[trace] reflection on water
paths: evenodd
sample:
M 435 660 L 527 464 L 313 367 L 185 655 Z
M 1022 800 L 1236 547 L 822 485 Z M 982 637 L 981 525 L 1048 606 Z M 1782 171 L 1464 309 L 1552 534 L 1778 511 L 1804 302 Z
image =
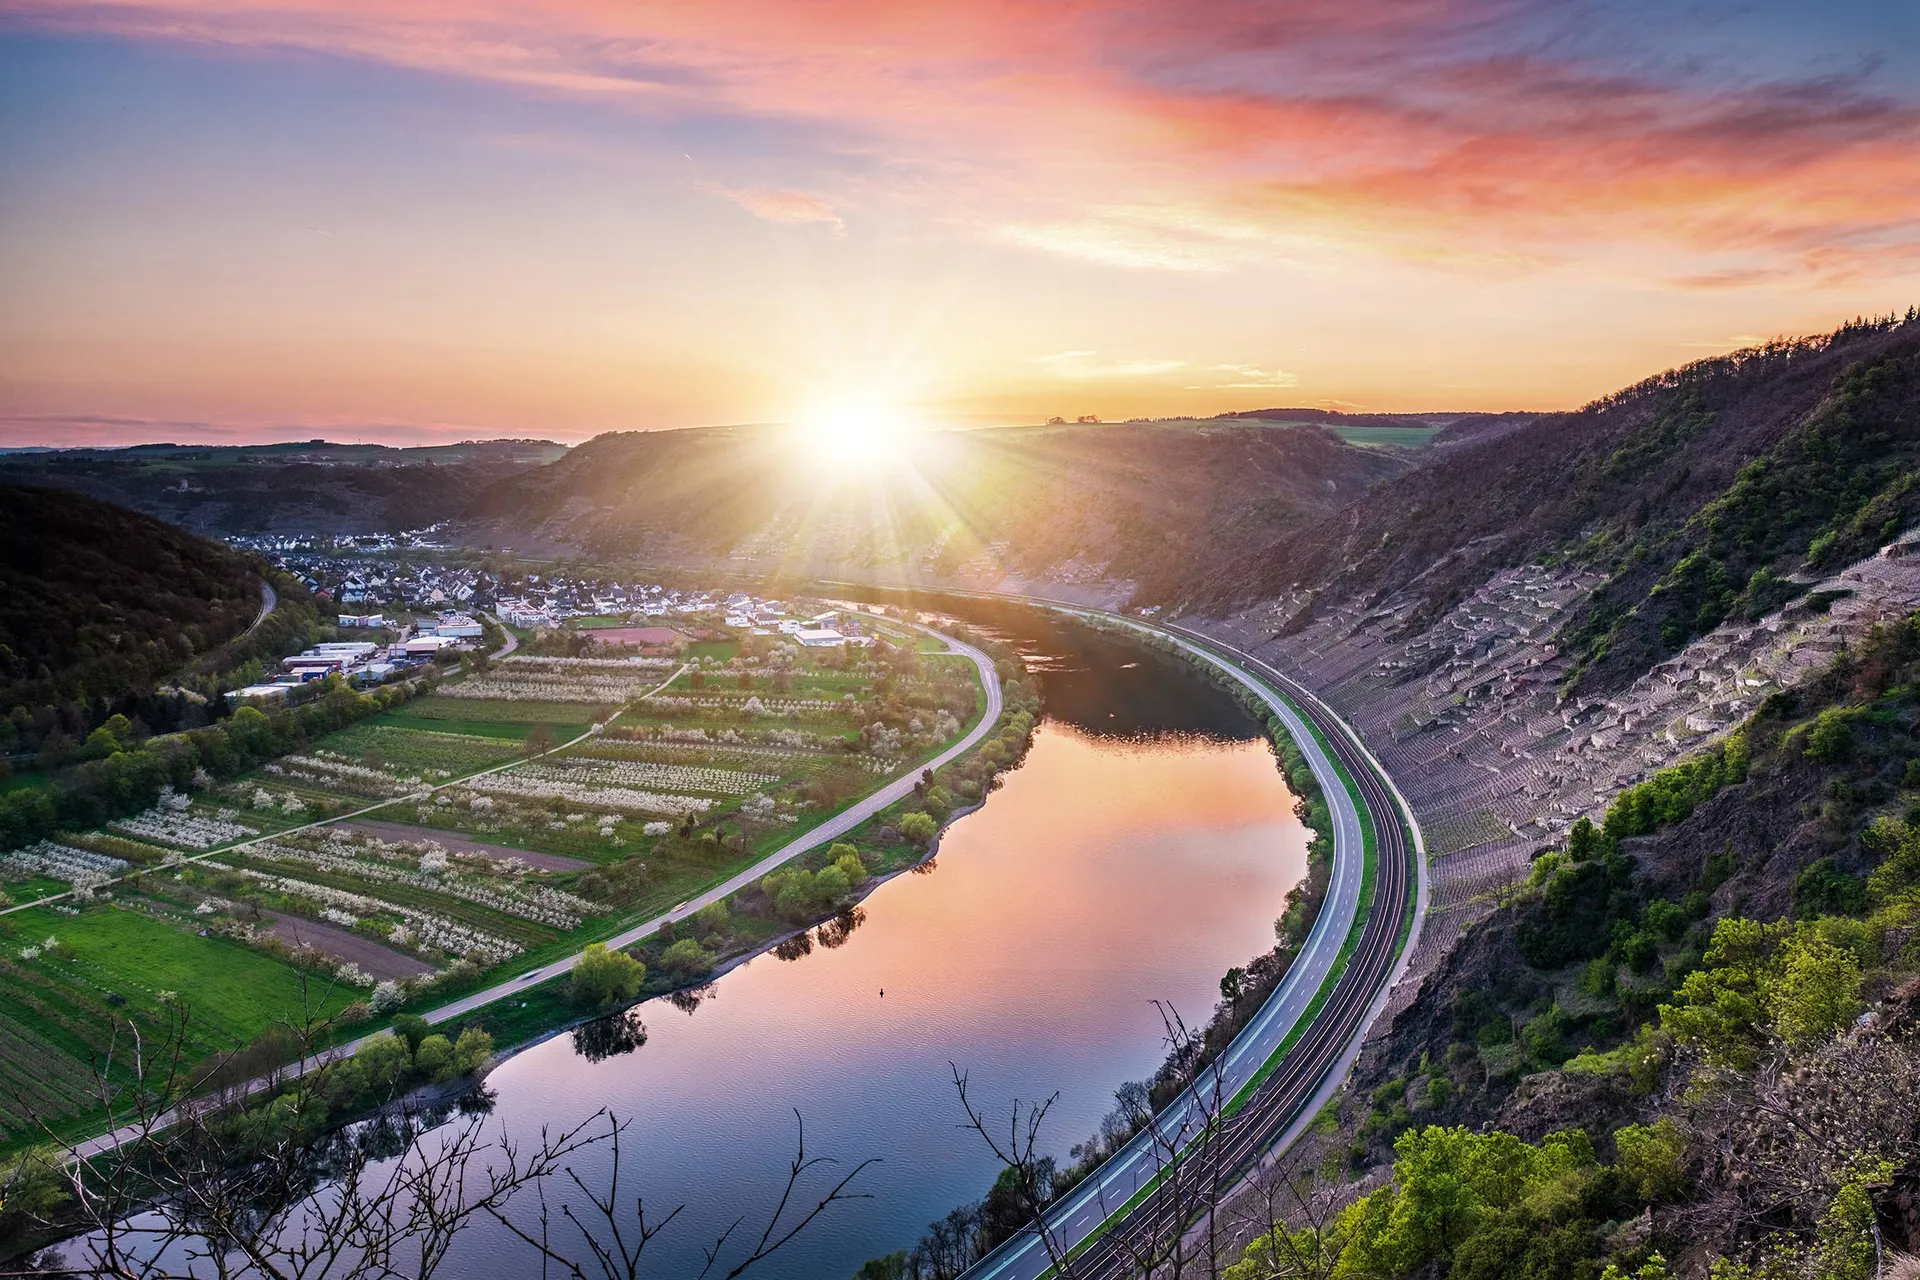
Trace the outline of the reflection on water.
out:
M 1026 761 L 984 807 L 947 831 L 934 872 L 893 878 L 853 911 L 721 978 L 677 1011 L 658 1001 L 528 1050 L 489 1077 L 497 1115 L 514 1133 L 576 1122 L 604 1104 L 630 1119 L 628 1174 L 654 1220 L 684 1201 L 682 1218 L 649 1249 L 652 1275 L 695 1275 L 702 1247 L 744 1213 L 757 1236 L 758 1214 L 783 1183 L 798 1111 L 805 1119 L 808 1152 L 843 1162 L 821 1171 L 829 1183 L 858 1160 L 880 1158 L 859 1182 L 874 1198 L 841 1205 L 760 1275 L 839 1280 L 871 1255 L 911 1246 L 929 1221 L 982 1194 L 996 1171 L 977 1137 L 960 1132 L 949 1063 L 970 1072 L 976 1098 L 998 1106 L 1059 1092 L 1049 1137 L 1058 1154 L 1093 1132 L 1120 1082 L 1149 1075 L 1161 1055 L 1153 998 L 1171 999 L 1190 1021 L 1205 1021 L 1223 970 L 1272 945 L 1272 921 L 1304 867 L 1305 838 L 1269 752 L 1228 698 L 1136 646 L 1071 631 L 1065 638 L 1013 632 L 1015 641 L 1044 655 L 1049 714 Z M 517 1255 L 478 1234 L 461 1245 L 456 1274 L 518 1275 Z

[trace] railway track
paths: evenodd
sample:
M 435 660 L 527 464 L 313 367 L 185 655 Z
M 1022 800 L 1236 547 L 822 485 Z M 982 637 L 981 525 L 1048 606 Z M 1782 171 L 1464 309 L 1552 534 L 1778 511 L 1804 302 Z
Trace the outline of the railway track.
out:
M 1151 1189 L 1124 1206 L 1099 1205 L 1105 1220 L 1089 1231 L 1076 1222 L 1080 1238 L 1056 1234 L 1056 1246 L 1071 1249 L 1070 1273 L 1077 1280 L 1134 1280 L 1141 1275 L 1139 1259 L 1153 1256 L 1152 1242 L 1164 1243 L 1188 1232 L 1201 1212 L 1270 1152 L 1283 1134 L 1302 1116 L 1360 1039 L 1401 958 L 1400 933 L 1417 890 L 1415 850 L 1410 847 L 1400 805 L 1371 759 L 1342 722 L 1295 681 L 1252 654 L 1176 624 L 1157 623 L 1140 629 L 1160 631 L 1228 658 L 1281 693 L 1316 728 L 1329 751 L 1356 784 L 1359 802 L 1373 822 L 1376 859 L 1373 892 L 1356 946 L 1323 1005 L 1272 1072 L 1225 1119 L 1202 1129 L 1182 1118 L 1177 1139 L 1163 1143 L 1168 1154 Z M 1039 1280 L 1057 1274 L 1042 1254 L 1039 1231 L 1031 1227 L 968 1269 L 969 1280 Z M 1002 596 L 1084 615 L 1105 614 L 1070 602 Z M 1220 1114 L 1212 1098 L 1188 1109 L 1208 1117 Z M 1104 615 L 1138 628 L 1136 620 Z
M 1377 858 L 1373 900 L 1363 924 L 1359 943 L 1327 1002 L 1278 1067 L 1219 1129 L 1219 1136 L 1200 1142 L 1182 1161 L 1178 1180 L 1168 1180 L 1117 1220 L 1070 1264 L 1075 1280 L 1116 1280 L 1137 1275 L 1137 1259 L 1154 1253 L 1149 1243 L 1188 1230 L 1195 1208 L 1204 1207 L 1207 1191 L 1224 1190 L 1267 1154 L 1275 1139 L 1296 1119 L 1366 1025 L 1370 1009 L 1392 975 L 1400 956 L 1399 936 L 1414 889 L 1412 854 L 1395 800 L 1343 726 L 1292 680 L 1253 656 L 1171 625 L 1167 629 L 1225 652 L 1291 695 L 1297 707 L 1312 720 L 1358 787 L 1375 829 Z

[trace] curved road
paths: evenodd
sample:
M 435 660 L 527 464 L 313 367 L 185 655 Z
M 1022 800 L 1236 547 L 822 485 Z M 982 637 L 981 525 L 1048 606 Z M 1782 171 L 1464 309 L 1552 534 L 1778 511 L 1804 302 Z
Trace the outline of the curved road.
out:
M 1187 1228 L 1195 1186 L 1227 1186 L 1279 1145 L 1284 1146 L 1338 1087 L 1417 936 L 1418 921 L 1403 950 L 1399 935 L 1417 865 L 1405 839 L 1396 798 L 1375 762 L 1337 716 L 1301 687 L 1260 659 L 1175 625 L 1155 625 L 1062 602 L 1021 598 L 1046 608 L 1166 638 L 1251 688 L 1287 727 L 1327 797 L 1334 822 L 1334 867 L 1328 893 L 1308 940 L 1278 989 L 1193 1088 L 1044 1215 L 1048 1240 L 1032 1225 L 966 1271 L 969 1280 L 1039 1280 L 1054 1269 L 1050 1251 L 1074 1254 L 1074 1276 L 1118 1277 L 1132 1274 L 1134 1254 L 1116 1245 L 1116 1237 L 1162 1238 Z M 1214 1096 L 1235 1100 L 1287 1039 L 1333 972 L 1357 917 L 1364 864 L 1363 834 L 1353 799 L 1327 752 L 1279 688 L 1285 688 L 1312 721 L 1357 785 L 1374 824 L 1378 857 L 1373 898 L 1358 944 L 1329 997 L 1275 1070 L 1205 1142 L 1197 1142 L 1208 1122 Z M 1162 1176 L 1168 1151 L 1182 1151 L 1177 1193 Z
M 604 940 L 610 949 L 626 948 L 654 933 L 667 921 L 676 921 L 752 883 L 799 854 L 840 837 L 913 791 L 923 769 L 938 769 L 969 750 L 994 729 L 1004 707 L 1003 693 L 994 660 L 981 650 L 926 627 L 918 627 L 975 664 L 986 695 L 986 709 L 968 732 L 930 761 L 921 764 L 732 877 L 665 913 Z M 528 989 L 529 985 L 571 972 L 582 954 L 576 953 L 424 1013 L 426 1021 L 437 1025 Z M 254 1079 L 243 1090 L 247 1095 L 353 1053 L 380 1030 L 304 1059 L 298 1066 Z M 75 1145 L 73 1154 L 83 1159 L 101 1155 L 139 1137 L 142 1126 L 131 1125 Z M 354 813 L 308 825 L 317 826 L 346 821 L 361 814 Z M 592 735 L 596 727 L 553 750 L 560 751 Z M 243 847 L 235 844 L 197 857 L 208 857 Z M 474 774 L 439 785 L 458 785 L 481 775 Z M 148 1131 L 166 1127 L 172 1121 L 170 1113 Z M 494 772 L 523 763 L 518 761 L 481 772 Z M 389 798 L 371 808 L 383 808 L 395 802 Z M 285 831 L 259 838 L 265 840 L 289 834 Z

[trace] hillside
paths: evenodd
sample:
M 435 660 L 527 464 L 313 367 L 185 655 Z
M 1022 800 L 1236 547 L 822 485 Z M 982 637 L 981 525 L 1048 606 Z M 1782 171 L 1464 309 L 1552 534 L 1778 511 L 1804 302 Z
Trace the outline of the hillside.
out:
M 1715 1277 L 1873 1276 L 1875 1220 L 1882 1248 L 1920 1252 L 1920 883 L 1920 614 L 1882 629 L 1794 691 L 1774 696 L 1731 738 L 1615 796 L 1599 825 L 1581 823 L 1556 850 L 1539 855 L 1525 884 L 1469 932 L 1365 1055 L 1319 1144 L 1355 1173 L 1393 1163 L 1395 1176 L 1353 1220 L 1361 1251 L 1397 1248 L 1395 1274 L 1425 1265 L 1454 1276 L 1593 1276 L 1609 1260 L 1631 1276 L 1657 1252 L 1676 1274 L 1701 1275 L 1716 1255 L 1734 1262 Z M 1454 1232 L 1399 1240 L 1365 1223 L 1431 1192 L 1434 1177 L 1454 1177 L 1469 1211 Z M 1531 1171 L 1502 1187 L 1486 1181 L 1484 1161 L 1493 1155 L 1562 1180 L 1559 1195 L 1540 1194 Z
M 71 493 L 0 484 L 0 707 L 12 712 L 5 739 L 46 736 L 57 709 L 66 708 L 67 734 L 78 737 L 107 714 L 102 709 L 148 689 L 244 632 L 260 612 L 263 593 L 254 558 L 138 513 Z
M 1875 550 L 1920 514 L 1920 319 L 1858 323 L 1821 337 L 1775 343 L 1671 370 L 1572 413 L 1544 415 L 1517 428 L 1495 423 L 1443 436 L 1427 465 L 1379 486 L 1335 518 L 1287 532 L 1208 573 L 1193 598 L 1214 612 L 1274 600 L 1280 629 L 1297 629 L 1340 601 L 1389 611 L 1396 630 L 1409 634 L 1430 625 L 1498 571 L 1536 562 L 1604 577 L 1560 625 L 1560 645 L 1574 657 L 1573 682 L 1582 688 L 1614 689 L 1726 620 L 1756 619 L 1804 591 L 1807 584 Z
M 599 436 L 548 467 L 496 484 L 476 501 L 472 537 L 517 546 L 566 546 L 663 562 L 712 562 L 823 573 L 862 572 L 988 586 L 1017 582 L 1100 583 L 1141 604 L 1178 597 L 1196 573 L 1237 547 L 1262 544 L 1317 519 L 1412 465 L 1403 454 L 1351 446 L 1322 428 L 1208 423 L 1075 425 L 934 434 L 910 443 L 888 471 L 872 474 L 811 458 L 790 433 L 768 428 L 720 428 Z
M 211 536 L 271 533 L 354 534 L 420 528 L 457 516 L 483 487 L 558 457 L 565 449 L 543 441 L 494 441 L 421 448 L 313 443 L 229 447 L 158 444 L 121 449 L 50 450 L 0 455 L 0 481 L 67 489 L 126 506 Z

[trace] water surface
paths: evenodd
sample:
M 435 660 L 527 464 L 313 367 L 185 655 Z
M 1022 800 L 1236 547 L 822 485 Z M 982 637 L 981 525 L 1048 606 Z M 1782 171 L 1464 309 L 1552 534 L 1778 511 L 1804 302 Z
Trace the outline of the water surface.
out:
M 842 1204 L 756 1275 L 839 1280 L 872 1255 L 912 1246 L 930 1220 L 983 1193 L 998 1169 L 979 1137 L 962 1131 L 950 1063 L 970 1073 L 977 1099 L 1003 1117 L 1010 1100 L 1057 1096 L 1046 1137 L 1056 1156 L 1094 1132 L 1120 1083 L 1150 1075 L 1164 1054 L 1154 998 L 1170 1001 L 1192 1022 L 1209 1016 L 1221 972 L 1272 945 L 1272 922 L 1304 868 L 1305 835 L 1268 748 L 1232 702 L 1178 664 L 1126 641 L 1015 617 L 993 619 L 1041 675 L 1049 704 L 1028 759 L 980 809 L 949 828 L 932 869 L 891 879 L 866 899 L 859 928 L 790 962 L 767 954 L 721 978 L 690 1015 L 662 1000 L 639 1007 L 648 1040 L 635 1051 L 590 1062 L 563 1036 L 516 1056 L 490 1077 L 498 1118 L 517 1134 L 574 1122 L 605 1104 L 630 1120 L 624 1193 L 645 1195 L 650 1220 L 683 1203 L 681 1219 L 648 1250 L 654 1276 L 696 1275 L 701 1248 L 743 1214 L 756 1235 L 792 1157 L 796 1109 L 805 1119 L 808 1150 L 850 1164 L 877 1158 L 856 1185 L 874 1198 Z M 524 1258 L 481 1229 L 461 1245 L 457 1274 L 523 1275 Z

